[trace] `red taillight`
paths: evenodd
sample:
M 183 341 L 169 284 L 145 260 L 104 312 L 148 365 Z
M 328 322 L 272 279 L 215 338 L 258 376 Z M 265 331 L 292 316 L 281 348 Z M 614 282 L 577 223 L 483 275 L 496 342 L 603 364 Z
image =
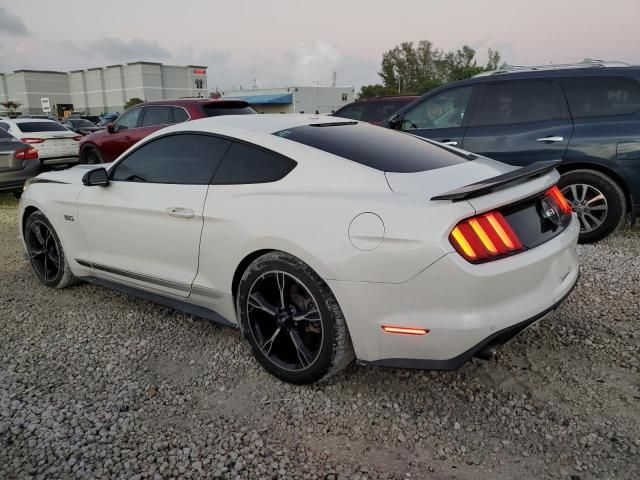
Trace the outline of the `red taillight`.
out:
M 15 154 L 15 158 L 21 160 L 38 159 L 38 152 L 35 148 L 31 147 L 29 147 L 24 149 L 16 151 Z
M 572 210 L 571 206 L 557 186 L 554 186 L 545 192 L 545 196 L 551 197 L 555 202 L 562 213 L 566 215 L 571 214 Z
M 76 141 L 80 141 L 83 137 L 82 135 L 77 135 L 71 138 Z
M 20 140 L 25 143 L 32 144 L 41 143 L 45 141 L 45 139 L 39 138 L 21 138 Z
M 470 218 L 459 223 L 451 232 L 449 239 L 456 250 L 467 260 L 473 263 L 479 263 L 492 260 L 501 257 L 523 250 L 523 246 L 518 237 L 501 213 L 496 211 Z

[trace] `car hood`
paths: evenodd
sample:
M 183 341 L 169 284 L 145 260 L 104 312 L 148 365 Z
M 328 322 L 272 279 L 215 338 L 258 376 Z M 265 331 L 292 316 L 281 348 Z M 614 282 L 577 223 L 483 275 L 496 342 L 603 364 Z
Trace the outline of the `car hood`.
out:
M 70 168 L 61 170 L 55 170 L 42 173 L 35 178 L 42 180 L 48 180 L 53 182 L 73 184 L 82 184 L 82 178 L 86 172 L 94 169 L 103 167 L 106 168 L 112 164 L 104 164 L 99 165 L 101 166 L 83 164 L 74 166 Z

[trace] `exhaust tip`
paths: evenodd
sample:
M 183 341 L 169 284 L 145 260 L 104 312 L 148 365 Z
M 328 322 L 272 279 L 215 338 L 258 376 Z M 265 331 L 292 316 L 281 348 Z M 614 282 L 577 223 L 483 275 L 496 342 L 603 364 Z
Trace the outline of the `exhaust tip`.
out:
M 474 356 L 482 360 L 491 360 L 496 357 L 497 353 L 497 346 L 495 345 L 488 345 L 477 352 Z

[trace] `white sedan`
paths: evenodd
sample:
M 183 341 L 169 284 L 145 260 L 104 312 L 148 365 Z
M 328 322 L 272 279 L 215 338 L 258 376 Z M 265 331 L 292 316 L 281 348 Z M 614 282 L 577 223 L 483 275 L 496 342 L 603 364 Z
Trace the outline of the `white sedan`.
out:
M 208 118 L 172 126 L 151 134 L 104 168 L 86 165 L 40 175 L 26 186 L 19 207 L 20 231 L 34 272 L 42 283 L 53 288 L 67 287 L 79 279 L 103 285 L 240 328 L 258 361 L 276 377 L 292 383 L 312 383 L 335 373 L 355 359 L 362 364 L 408 368 L 453 369 L 475 356 L 490 357 L 495 348 L 555 309 L 571 291 L 579 275 L 575 249 L 579 229 L 570 207 L 555 186 L 559 176 L 552 163 L 539 163 L 520 169 L 406 134 L 352 121 L 305 115 L 257 115 Z
M 46 164 L 64 164 L 77 163 L 79 159 L 79 142 L 83 136 L 70 130 L 61 124 L 52 120 L 32 118 L 4 119 L 0 120 L 0 127 L 37 150 L 41 163 Z

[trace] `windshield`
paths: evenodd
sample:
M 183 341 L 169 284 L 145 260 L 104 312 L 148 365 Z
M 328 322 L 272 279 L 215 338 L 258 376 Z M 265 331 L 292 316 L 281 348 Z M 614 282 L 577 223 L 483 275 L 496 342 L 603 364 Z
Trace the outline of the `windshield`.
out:
M 363 123 L 349 122 L 309 125 L 278 131 L 273 134 L 353 161 L 386 172 L 407 173 L 425 171 L 454 165 L 465 162 L 468 158 L 412 135 Z
M 91 128 L 95 126 L 93 123 L 87 120 L 83 119 L 72 119 L 74 120 L 70 120 L 70 121 L 74 127 L 79 128 Z

